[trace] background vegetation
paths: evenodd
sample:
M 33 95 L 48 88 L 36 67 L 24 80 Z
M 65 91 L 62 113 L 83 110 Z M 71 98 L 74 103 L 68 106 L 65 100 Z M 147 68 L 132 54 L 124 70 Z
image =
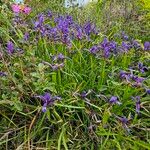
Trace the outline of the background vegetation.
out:
M 79 8 L 75 7 L 67 9 L 63 7 L 63 1 L 35 0 L 26 3 L 33 9 L 31 15 L 19 15 L 24 22 L 15 26 L 13 23 L 14 15 L 11 10 L 10 1 L 1 2 L 0 11 L 0 73 L 0 136 L 0 149 L 5 150 L 14 149 L 18 150 L 23 149 L 52 150 L 56 149 L 61 150 L 78 150 L 82 149 L 89 150 L 116 149 L 123 150 L 121 149 L 145 150 L 150 149 L 150 110 L 149 94 L 147 91 L 150 87 L 150 55 L 149 51 L 144 50 L 144 42 L 149 41 L 150 33 L 149 34 L 150 22 L 150 4 L 149 0 L 110 0 L 99 0 L 98 3 L 91 3 L 83 8 Z M 38 19 L 38 14 L 46 14 L 49 9 L 55 16 L 64 15 L 72 15 L 74 22 L 82 26 L 88 21 L 96 24 L 98 30 L 98 34 L 91 34 L 90 39 L 86 38 L 73 40 L 71 49 L 66 45 L 60 42 L 56 43 L 45 38 L 37 31 L 35 31 L 33 22 Z M 111 53 L 110 57 L 106 58 L 101 53 L 95 56 L 91 52 L 91 47 L 96 46 L 103 41 L 106 36 L 110 42 L 115 41 L 119 47 L 123 41 L 130 43 L 137 40 L 140 47 L 136 48 L 132 47 L 129 51 L 117 54 Z M 42 112 L 42 102 L 38 96 L 43 94 L 47 91 L 54 96 L 56 95 L 61 96 L 62 100 L 56 102 L 51 106 L 47 106 L 47 112 Z M 144 82 L 136 87 L 132 86 L 133 83 L 120 78 L 120 71 L 123 70 L 129 74 L 132 68 L 135 76 L 146 78 Z M 52 70 L 49 66 L 44 64 L 43 62 L 53 63 L 53 56 L 57 56 L 60 52 L 66 57 L 63 59 L 64 67 L 57 70 Z M 8 41 L 12 41 L 15 47 L 15 51 L 12 55 L 8 54 L 7 47 Z M 117 96 L 122 105 L 113 104 L 109 101 L 112 96 Z M 136 96 L 140 96 L 140 113 L 136 112 Z M 140 61 L 147 68 L 147 72 L 142 73 L 138 65 Z M 30 38 L 25 42 L 23 40 L 25 33 L 30 33 Z M 54 19 L 49 19 L 46 23 L 54 26 Z M 122 36 L 123 31 L 129 40 L 124 40 Z M 121 120 L 124 115 L 127 120 Z M 56 61 L 55 63 L 61 63 Z

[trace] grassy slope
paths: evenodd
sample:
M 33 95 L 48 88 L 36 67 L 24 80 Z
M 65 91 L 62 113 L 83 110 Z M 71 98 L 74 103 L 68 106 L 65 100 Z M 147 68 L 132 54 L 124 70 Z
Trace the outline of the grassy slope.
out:
M 66 65 L 65 70 L 49 73 L 48 69 L 41 64 L 41 60 L 48 60 L 48 54 L 53 53 L 56 48 L 61 52 L 70 57 L 72 57 L 64 47 L 53 45 L 41 39 L 40 43 L 37 45 L 24 45 L 23 47 L 26 51 L 25 55 L 17 56 L 17 55 L 12 58 L 7 57 L 7 55 L 0 60 L 0 67 L 9 73 L 8 79 L 3 78 L 0 81 L 1 88 L 0 86 L 1 99 L 0 104 L 1 108 L 0 117 L 0 141 L 1 149 L 28 149 L 31 147 L 34 149 L 61 149 L 70 149 L 74 150 L 83 149 L 87 150 L 104 149 L 140 149 L 149 149 L 150 145 L 149 114 L 149 96 L 142 97 L 142 113 L 139 118 L 136 114 L 129 126 L 131 132 L 127 133 L 122 126 L 120 122 L 115 119 L 112 114 L 124 115 L 130 118 L 135 110 L 133 103 L 130 98 L 131 96 L 139 94 L 142 96 L 141 89 L 135 89 L 120 82 L 121 81 L 117 78 L 119 69 L 127 69 L 128 65 L 133 62 L 138 60 L 143 61 L 149 59 L 149 53 L 143 51 L 136 54 L 130 53 L 121 57 L 113 57 L 109 60 L 105 61 L 104 59 L 98 60 L 94 57 L 88 55 L 86 51 L 83 51 L 83 47 L 89 49 L 91 46 L 86 41 L 76 42 L 74 48 L 78 53 L 71 59 L 66 61 Z M 54 107 L 49 108 L 45 114 L 41 112 L 40 101 L 30 97 L 36 93 L 43 93 L 46 89 L 60 94 L 63 98 L 62 102 L 56 103 Z M 93 88 L 98 93 L 102 93 L 109 97 L 112 95 L 118 95 L 124 104 L 123 106 L 111 106 L 105 102 L 103 98 L 89 97 L 91 103 L 87 103 L 79 97 L 75 96 L 75 92 L 79 92 Z M 5 15 L 0 15 L 0 20 L 3 24 L 0 28 L 2 41 L 5 41 L 10 38 L 8 30 L 11 25 L 8 17 L 7 19 Z M 40 3 L 35 5 L 37 12 L 44 10 L 46 6 L 57 11 L 60 9 L 53 5 L 45 3 Z M 109 25 L 109 31 L 103 32 L 111 37 L 111 34 L 115 33 L 119 29 Z M 75 15 L 82 16 L 85 20 L 86 12 L 85 10 L 83 17 L 81 12 L 79 13 L 69 10 L 69 12 Z M 22 31 L 17 30 L 17 37 L 22 37 Z M 106 22 L 97 23 L 104 26 L 101 28 L 104 29 Z M 139 33 L 138 38 L 147 39 L 147 37 L 142 37 Z M 16 42 L 18 45 L 18 41 L 12 36 Z M 84 21 L 77 18 L 79 22 Z M 149 78 L 146 83 L 149 85 Z M 102 40 L 99 36 L 97 40 Z M 89 129 L 92 124 L 94 127 Z M 97 85 L 97 82 L 97 76 L 99 76 Z M 63 9 L 59 10 L 63 13 Z

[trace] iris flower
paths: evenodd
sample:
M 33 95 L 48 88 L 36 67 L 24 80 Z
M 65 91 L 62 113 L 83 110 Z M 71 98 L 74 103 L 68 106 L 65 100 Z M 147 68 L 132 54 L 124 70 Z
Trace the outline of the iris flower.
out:
M 44 95 L 34 96 L 41 99 L 43 103 L 42 110 L 44 112 L 46 112 L 47 108 L 47 106 L 52 106 L 56 100 L 61 100 L 61 97 L 55 96 L 53 96 L 49 93 L 45 93 Z
M 149 43 L 148 41 L 144 43 L 144 50 L 150 50 L 150 41 Z
M 53 61 L 57 61 L 55 60 L 59 61 L 63 61 L 65 58 L 65 57 L 62 53 L 58 53 L 60 54 L 53 56 Z
M 10 41 L 8 41 L 7 44 L 7 50 L 8 54 L 12 54 L 14 51 L 14 44 Z
M 143 63 L 139 62 L 138 65 L 138 69 L 139 69 L 141 73 L 143 73 L 147 71 L 148 71 L 148 67 L 144 66 Z
M 129 122 L 130 124 L 131 119 L 129 119 L 124 116 L 120 117 L 121 116 L 117 116 L 115 115 L 116 118 L 121 122 L 123 127 L 124 127 L 124 130 L 125 128 L 128 133 L 130 132 L 130 129 L 128 127 Z
M 136 105 L 136 113 L 139 114 L 140 112 L 140 107 L 141 109 L 140 102 L 141 104 L 140 100 L 140 96 L 135 96 L 137 97 L 133 97 L 131 98 L 135 101 Z
M 150 94 L 150 89 L 146 89 L 146 93 L 149 94 Z
M 140 97 L 138 97 L 140 96 L 136 97 L 136 113 L 138 113 L 139 115 L 140 111 L 140 106 L 141 108 L 140 103 Z
M 118 97 L 114 96 L 112 96 L 109 101 L 110 104 L 116 104 L 121 105 L 123 103 L 119 102 Z
M 90 47 L 90 53 L 95 55 L 95 53 L 96 55 L 99 50 L 97 46 L 98 45 L 94 45 L 91 49 Z

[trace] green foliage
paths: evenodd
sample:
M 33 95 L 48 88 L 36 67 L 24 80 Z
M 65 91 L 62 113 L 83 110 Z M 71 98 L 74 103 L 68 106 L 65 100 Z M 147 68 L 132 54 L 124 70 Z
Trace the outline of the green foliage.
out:
M 132 49 L 129 53 L 124 53 L 120 55 L 113 55 L 108 59 L 101 57 L 97 57 L 90 55 L 88 50 L 94 45 L 100 43 L 107 34 L 108 39 L 121 43 L 121 39 L 113 35 L 123 30 L 136 39 L 143 41 L 148 40 L 147 32 L 149 15 L 145 12 L 149 11 L 148 1 L 144 0 L 141 6 L 137 1 L 133 10 L 133 4 L 127 3 L 129 14 L 120 14 L 122 1 L 106 1 L 100 0 L 96 3 L 89 4 L 84 8 L 77 8 L 65 10 L 62 6 L 62 2 L 44 1 L 35 0 L 30 3 L 34 12 L 29 16 L 20 16 L 25 20 L 29 21 L 35 17 L 38 13 L 48 9 L 54 10 L 56 12 L 72 14 L 76 21 L 82 24 L 87 20 L 91 20 L 101 27 L 101 32 L 95 37 L 93 36 L 91 41 L 85 40 L 80 40 L 72 41 L 73 48 L 69 51 L 66 46 L 60 43 L 54 43 L 45 38 L 40 38 L 37 43 L 34 42 L 36 37 L 34 32 L 30 30 L 31 36 L 29 43 L 21 43 L 25 31 L 28 31 L 29 27 L 18 27 L 12 26 L 11 19 L 13 15 L 7 6 L 1 10 L 0 17 L 0 71 L 7 71 L 7 76 L 0 77 L 0 149 L 14 149 L 18 150 L 23 149 L 46 149 L 51 150 L 55 149 L 76 150 L 82 149 L 89 150 L 117 149 L 122 150 L 122 149 L 145 150 L 150 149 L 150 134 L 149 125 L 150 121 L 149 117 L 150 113 L 149 98 L 142 87 L 135 88 L 128 83 L 123 81 L 119 78 L 119 74 L 120 70 L 124 70 L 129 71 L 129 66 L 137 66 L 138 61 L 150 66 L 150 55 L 149 51 L 139 50 Z M 52 106 L 49 106 L 44 114 L 41 110 L 41 101 L 34 96 L 38 95 L 42 95 L 45 91 L 49 91 L 55 95 L 60 95 L 63 101 L 57 102 Z M 52 71 L 49 66 L 42 63 L 44 61 L 52 62 L 51 56 L 62 52 L 67 58 L 64 62 L 66 67 L 57 71 Z M 6 42 L 11 39 L 17 47 L 21 47 L 24 51 L 24 53 L 15 52 L 12 56 L 7 54 L 6 49 Z M 140 116 L 135 113 L 135 103 L 130 97 L 138 95 L 142 97 L 141 102 L 142 110 Z M 112 95 L 116 95 L 122 103 L 122 105 L 112 105 L 107 102 Z M 150 76 L 149 71 L 144 74 L 137 71 L 135 75 L 146 77 L 145 86 L 150 88 Z M 119 120 L 115 118 L 115 115 L 122 116 L 126 116 L 130 121 L 126 128 Z M 87 100 L 83 99 L 78 95 L 85 91 L 92 90 L 96 93 L 89 94 Z M 133 11 L 136 15 L 142 15 L 143 20 L 133 20 L 137 17 L 131 15 Z M 145 34 L 141 36 L 141 28 L 142 30 Z M 14 31 L 12 35 L 10 29 Z M 142 48 L 144 46 L 140 41 Z

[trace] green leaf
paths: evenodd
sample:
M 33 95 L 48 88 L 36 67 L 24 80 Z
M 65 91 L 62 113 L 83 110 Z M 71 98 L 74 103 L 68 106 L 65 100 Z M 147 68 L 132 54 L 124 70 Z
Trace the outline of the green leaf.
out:
M 104 112 L 102 120 L 103 125 L 106 125 L 110 116 L 110 113 L 108 109 L 107 108 Z
M 22 103 L 20 101 L 16 101 L 15 103 L 14 101 L 14 108 L 19 111 L 22 111 L 23 109 Z

